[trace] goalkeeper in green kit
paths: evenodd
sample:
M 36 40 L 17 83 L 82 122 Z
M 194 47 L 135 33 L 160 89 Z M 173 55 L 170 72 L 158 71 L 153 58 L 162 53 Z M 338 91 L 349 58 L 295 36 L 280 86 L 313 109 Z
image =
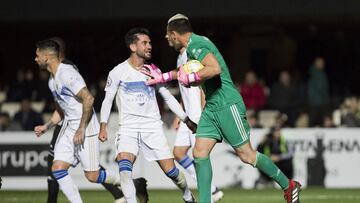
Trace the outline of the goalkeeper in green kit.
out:
M 155 65 L 145 65 L 142 72 L 152 78 L 146 82 L 149 86 L 159 83 L 165 83 L 176 78 L 183 86 L 197 85 L 201 85 L 206 95 L 206 105 L 202 113 L 197 129 L 195 146 L 193 152 L 197 177 L 197 181 L 200 203 L 211 203 L 211 195 L 212 168 L 209 155 L 216 143 L 224 140 L 232 146 L 236 153 L 242 161 L 257 168 L 266 174 L 279 184 L 283 190 L 285 200 L 289 203 L 300 203 L 299 193 L 301 185 L 298 182 L 288 179 L 272 161 L 266 156 L 256 151 L 251 147 L 250 140 L 250 127 L 246 119 L 246 108 L 242 98 L 232 82 L 228 68 L 222 56 L 214 44 L 206 37 L 194 34 L 188 18 L 180 13 L 168 19 L 167 32 L 166 37 L 170 46 L 178 50 L 185 46 L 187 52 L 188 58 L 200 61 L 205 67 L 197 72 L 187 74 L 181 67 L 166 73 L 162 73 Z

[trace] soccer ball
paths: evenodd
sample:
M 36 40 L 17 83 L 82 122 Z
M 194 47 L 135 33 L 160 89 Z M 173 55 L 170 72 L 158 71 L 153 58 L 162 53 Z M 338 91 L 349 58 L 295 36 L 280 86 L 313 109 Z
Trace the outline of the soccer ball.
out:
M 191 60 L 189 61 L 183 65 L 183 69 L 186 74 L 191 74 L 189 73 L 197 72 L 205 67 L 204 66 L 202 63 L 197 60 Z

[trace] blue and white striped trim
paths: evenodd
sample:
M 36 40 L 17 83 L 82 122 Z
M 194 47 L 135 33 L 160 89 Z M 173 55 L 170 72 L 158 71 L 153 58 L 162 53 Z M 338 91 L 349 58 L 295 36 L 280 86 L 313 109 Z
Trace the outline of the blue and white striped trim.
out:
M 246 137 L 247 134 L 245 130 L 239 113 L 238 112 L 236 105 L 234 104 L 235 105 L 231 105 L 230 108 L 232 114 L 238 130 L 244 142 L 247 138 Z
M 194 162 L 189 156 L 185 156 L 182 160 L 179 161 L 179 163 L 182 167 L 186 169 L 194 163 Z
M 102 169 L 100 169 L 98 178 L 96 182 L 99 183 L 104 183 L 106 179 L 106 171 Z
M 178 177 L 179 175 L 179 170 L 175 165 L 175 167 L 166 173 L 166 174 L 169 178 L 174 179 Z
M 55 179 L 58 180 L 59 180 L 64 177 L 68 175 L 68 171 L 66 170 L 56 170 L 58 171 L 53 171 L 52 173 Z
M 131 161 L 126 159 L 122 159 L 124 160 L 121 160 L 118 162 L 119 168 L 120 173 L 122 171 L 129 171 L 131 172 L 133 168 L 133 165 Z

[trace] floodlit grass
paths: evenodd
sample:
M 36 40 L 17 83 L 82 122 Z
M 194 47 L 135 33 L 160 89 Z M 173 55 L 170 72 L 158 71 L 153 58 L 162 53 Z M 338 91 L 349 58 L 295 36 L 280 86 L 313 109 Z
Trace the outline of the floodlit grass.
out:
M 360 189 L 333 189 L 311 188 L 309 189 L 304 189 L 301 193 L 301 203 L 353 203 L 360 202 Z M 284 203 L 282 191 L 273 189 L 255 190 L 229 189 L 224 190 L 225 196 L 221 203 Z M 0 203 L 37 203 L 46 202 L 47 194 L 45 191 L 0 191 Z M 150 203 L 183 203 L 181 193 L 176 190 L 149 190 L 150 198 Z M 107 191 L 81 191 L 81 193 L 84 203 L 94 203 L 113 202 L 112 196 Z M 65 196 L 60 192 L 58 203 L 67 203 Z

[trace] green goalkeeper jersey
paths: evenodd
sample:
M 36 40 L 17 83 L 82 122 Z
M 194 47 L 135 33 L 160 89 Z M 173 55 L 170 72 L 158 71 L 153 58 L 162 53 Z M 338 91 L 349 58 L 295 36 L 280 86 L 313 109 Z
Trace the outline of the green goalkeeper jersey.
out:
M 246 109 L 242 98 L 240 94 L 234 85 L 232 80 L 227 66 L 222 56 L 215 45 L 206 37 L 198 35 L 192 33 L 190 37 L 186 51 L 189 59 L 195 59 L 201 62 L 208 53 L 212 53 L 216 58 L 221 68 L 221 74 L 205 81 L 202 85 L 202 89 L 204 90 L 206 97 L 206 108 L 211 111 L 221 110 L 222 108 L 236 103 L 240 103 L 240 113 L 245 114 Z

